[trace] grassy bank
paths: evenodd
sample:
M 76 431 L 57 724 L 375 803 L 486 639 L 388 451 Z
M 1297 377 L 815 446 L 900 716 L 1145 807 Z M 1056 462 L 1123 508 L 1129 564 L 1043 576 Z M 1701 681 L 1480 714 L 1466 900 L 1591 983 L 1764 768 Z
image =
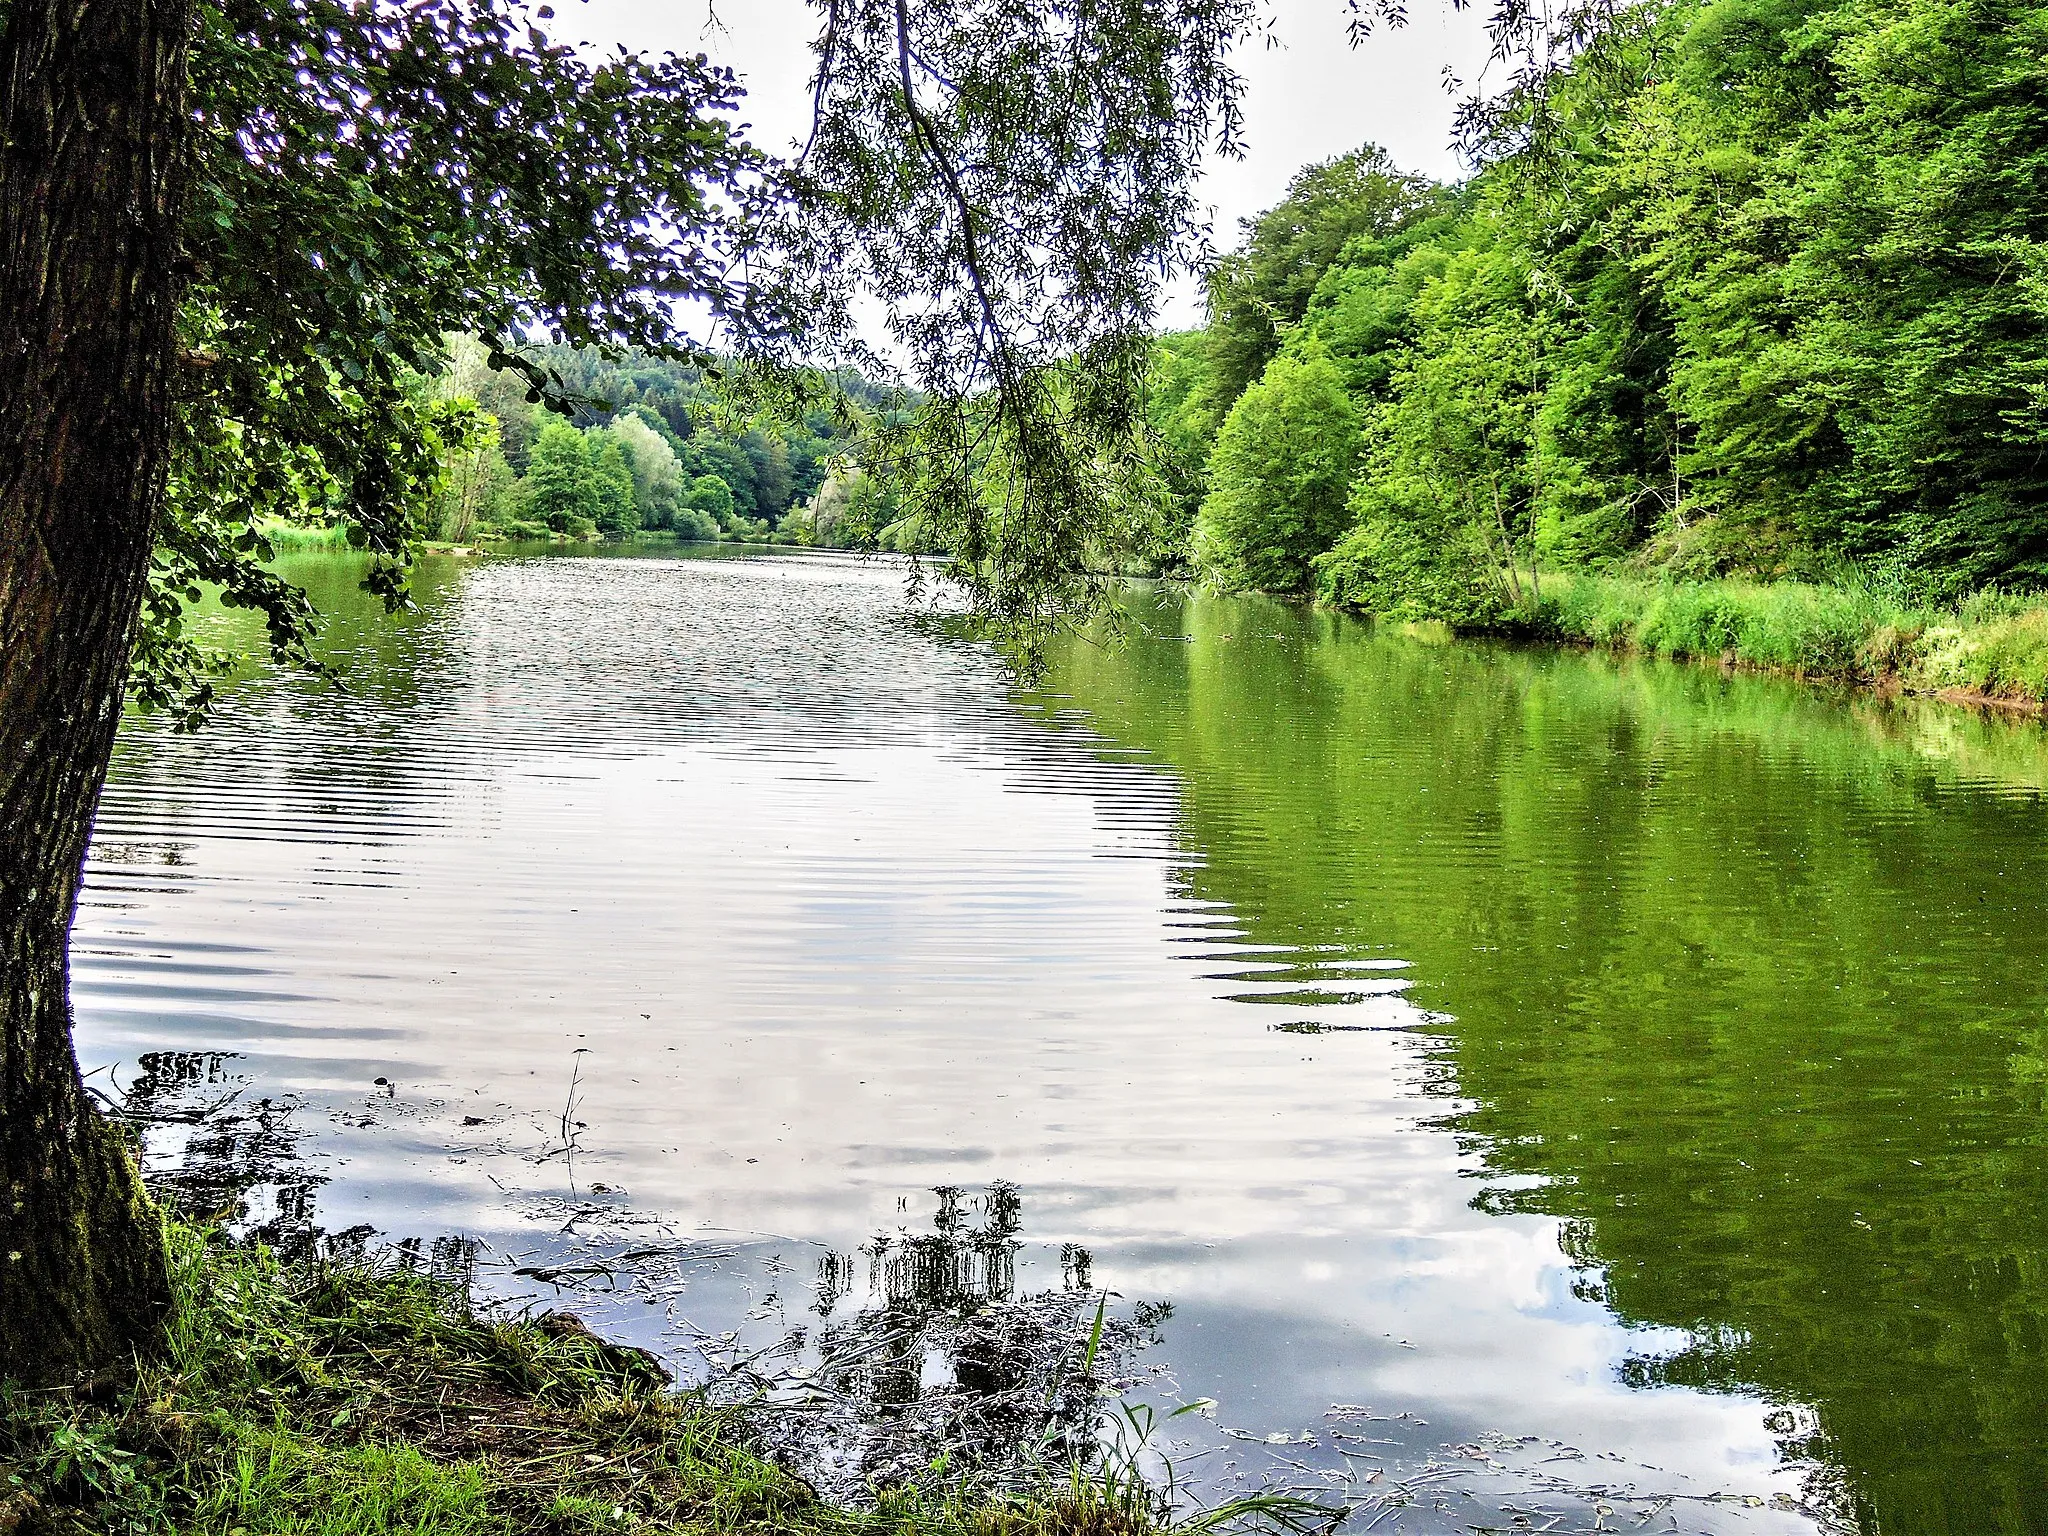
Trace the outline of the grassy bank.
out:
M 277 554 L 317 553 L 346 553 L 352 550 L 345 527 L 332 525 L 312 527 L 272 519 L 261 523 L 257 530 Z
M 466 541 L 425 540 L 426 551 L 443 553 L 474 551 L 498 544 L 593 544 L 601 542 L 595 532 L 562 534 L 536 522 L 477 526 Z M 309 527 L 271 519 L 257 528 L 276 554 L 355 553 L 345 526 Z M 719 544 L 800 547 L 803 541 L 778 531 L 755 536 L 726 536 L 702 542 Z M 629 538 L 628 543 L 657 546 L 699 542 L 683 539 L 666 531 L 650 530 Z
M 2048 599 L 1986 591 L 1948 610 L 1915 606 L 1863 589 L 1793 583 L 1673 582 L 1601 576 L 1545 575 L 1534 612 L 1511 627 L 1532 638 L 1776 671 L 1813 679 L 2038 706 L 2048 701 Z
M 271 519 L 260 524 L 258 530 L 276 554 L 355 553 L 357 548 L 349 541 L 347 525 L 307 526 Z M 425 549 L 436 552 L 472 549 L 480 544 L 508 539 L 528 542 L 569 543 L 595 542 L 595 535 L 573 536 L 555 532 L 540 524 L 521 524 L 512 528 L 484 527 L 477 529 L 468 541 L 426 540 Z
M 496 1320 L 473 1313 L 462 1293 L 395 1263 L 311 1263 L 284 1268 L 266 1253 L 220 1247 L 188 1229 L 172 1233 L 177 1297 L 168 1350 L 119 1395 L 6 1392 L 0 1399 L 0 1534 L 189 1532 L 239 1536 L 530 1536 L 632 1531 L 751 1532 L 814 1536 L 1142 1536 L 1161 1527 L 1157 1507 L 1137 1479 L 1077 1474 L 1033 1500 L 911 1491 L 884 1494 L 873 1509 L 850 1510 L 823 1503 L 803 1481 L 749 1451 L 744 1419 L 671 1388 L 652 1357 L 602 1342 L 570 1319 Z

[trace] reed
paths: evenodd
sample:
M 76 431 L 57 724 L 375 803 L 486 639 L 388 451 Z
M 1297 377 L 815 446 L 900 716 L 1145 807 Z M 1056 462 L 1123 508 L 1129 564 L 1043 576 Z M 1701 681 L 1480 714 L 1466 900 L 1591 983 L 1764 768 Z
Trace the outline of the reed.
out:
M 346 526 L 330 525 L 310 526 L 267 518 L 256 530 L 277 554 L 349 552 L 352 548 Z
M 1715 661 L 1837 682 L 1891 686 L 1917 692 L 1964 694 L 2036 705 L 2048 700 L 2048 597 L 1984 592 L 1950 608 L 1916 605 L 1858 584 L 1683 582 L 1589 575 L 1545 575 L 1540 601 L 1516 628 L 1539 638 L 1672 658 Z

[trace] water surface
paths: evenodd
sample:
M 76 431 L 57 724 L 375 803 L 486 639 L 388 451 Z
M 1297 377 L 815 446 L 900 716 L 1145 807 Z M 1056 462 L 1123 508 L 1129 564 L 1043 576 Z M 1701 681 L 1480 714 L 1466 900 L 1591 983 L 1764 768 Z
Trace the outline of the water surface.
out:
M 899 572 L 834 559 L 559 558 L 428 563 L 415 617 L 383 619 L 342 560 L 306 561 L 349 692 L 255 670 L 197 738 L 132 719 L 119 745 L 74 948 L 82 1057 L 130 1081 L 145 1055 L 240 1086 L 242 1153 L 294 1141 L 307 1179 L 257 1191 L 338 1230 L 481 1239 L 488 1285 L 591 1310 L 708 1370 L 760 1352 L 801 1370 L 873 1319 L 1036 1297 L 1021 1326 L 1071 1329 L 1106 1288 L 1129 1327 L 1131 1400 L 1215 1399 L 1214 1421 L 1175 1420 L 1186 1474 L 1210 1491 L 1280 1480 L 1354 1502 L 1374 1528 L 1971 1531 L 2048 1529 L 2042 1352 L 2048 1055 L 2048 744 L 2038 727 L 1822 697 L 1773 680 L 1444 642 L 1277 605 L 1136 592 L 1128 644 L 1071 643 L 1027 692 L 988 653 L 906 613 Z M 894 1404 L 965 1381 L 978 1344 L 952 1338 L 863 1381 Z

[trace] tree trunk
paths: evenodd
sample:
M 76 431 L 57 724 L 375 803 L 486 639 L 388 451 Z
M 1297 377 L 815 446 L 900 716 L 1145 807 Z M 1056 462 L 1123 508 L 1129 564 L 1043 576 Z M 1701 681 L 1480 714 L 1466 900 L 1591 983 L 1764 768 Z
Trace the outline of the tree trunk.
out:
M 168 1292 L 161 1231 L 118 1133 L 95 1110 L 81 1083 L 70 1037 L 68 938 L 87 841 L 119 719 L 128 648 L 145 588 L 168 454 L 175 330 L 189 0 L 10 0 L 0 41 L 0 722 L 0 1376 L 43 1385 L 119 1368 L 160 1333 Z

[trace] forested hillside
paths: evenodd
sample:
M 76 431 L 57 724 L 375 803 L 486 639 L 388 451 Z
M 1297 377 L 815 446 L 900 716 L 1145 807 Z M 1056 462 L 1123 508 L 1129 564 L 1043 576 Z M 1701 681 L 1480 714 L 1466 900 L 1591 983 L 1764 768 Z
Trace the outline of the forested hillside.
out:
M 1192 561 L 1216 584 L 1315 594 L 1381 613 L 1484 627 L 1537 611 L 1544 578 L 1571 571 L 1844 583 L 1898 604 L 1951 604 L 1987 587 L 2030 591 L 2048 580 L 2048 8 L 2005 0 L 1716 0 L 1635 10 L 1540 102 L 1524 101 L 1495 126 L 1479 175 L 1454 188 L 1403 175 L 1375 148 L 1306 170 L 1212 275 L 1207 330 L 1163 339 L 1156 350 L 1153 422 L 1188 472 Z
M 900 410 L 905 397 L 849 374 L 833 380 L 837 408 L 739 414 L 698 367 L 631 351 L 610 359 L 595 349 L 531 347 L 523 355 L 556 374 L 575 409 L 568 418 L 542 408 L 519 373 L 492 371 L 482 346 L 458 339 L 448 372 L 433 385 L 460 430 L 450 431 L 446 470 L 438 495 L 422 512 L 427 536 L 456 541 L 565 535 L 617 537 L 662 530 L 687 539 L 818 539 L 816 501 L 838 466 L 840 479 L 823 501 L 829 516 L 860 483 L 844 462 L 852 446 L 855 415 Z

